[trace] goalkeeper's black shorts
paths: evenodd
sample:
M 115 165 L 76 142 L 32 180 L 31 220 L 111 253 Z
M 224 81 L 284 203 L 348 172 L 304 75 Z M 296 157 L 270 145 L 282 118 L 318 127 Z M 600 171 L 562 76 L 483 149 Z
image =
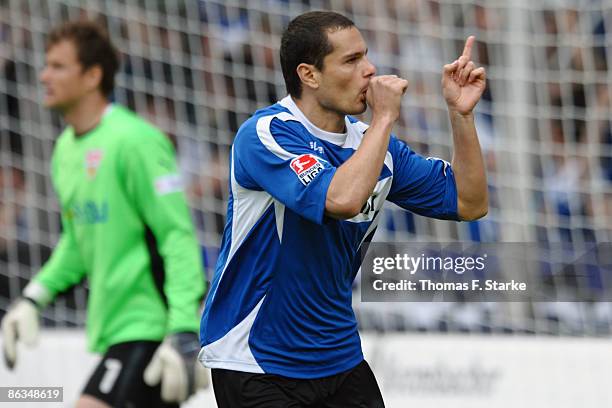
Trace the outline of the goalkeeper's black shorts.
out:
M 321 408 L 383 408 L 384 404 L 381 393 L 373 373 L 365 360 L 351 370 L 333 376 L 316 379 L 295 379 L 269 374 L 256 374 L 220 369 L 212 369 L 212 379 L 216 400 L 219 408 L 266 408 L 270 407 Z
M 102 401 L 115 408 L 178 408 L 179 404 L 171 404 L 163 402 L 161 398 L 161 385 L 151 387 L 144 383 L 143 373 L 160 343 L 153 341 L 132 341 L 111 346 L 104 355 L 89 380 L 82 393 Z

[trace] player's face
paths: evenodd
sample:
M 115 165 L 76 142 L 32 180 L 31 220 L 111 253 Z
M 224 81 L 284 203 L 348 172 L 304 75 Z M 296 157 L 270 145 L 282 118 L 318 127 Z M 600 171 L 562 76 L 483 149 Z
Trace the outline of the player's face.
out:
M 79 61 L 75 44 L 69 40 L 63 40 L 50 47 L 46 54 L 46 64 L 40 75 L 40 79 L 46 90 L 44 101 L 44 105 L 49 108 L 65 111 L 76 104 L 87 92 L 89 88 L 86 77 L 86 73 Z
M 352 27 L 334 31 L 328 33 L 328 39 L 334 50 L 325 57 L 321 74 L 319 90 L 319 102 L 326 108 L 340 113 L 353 115 L 362 113 L 367 109 L 366 94 L 370 80 L 376 73 L 375 67 L 367 58 L 367 46 L 361 34 L 357 28 Z

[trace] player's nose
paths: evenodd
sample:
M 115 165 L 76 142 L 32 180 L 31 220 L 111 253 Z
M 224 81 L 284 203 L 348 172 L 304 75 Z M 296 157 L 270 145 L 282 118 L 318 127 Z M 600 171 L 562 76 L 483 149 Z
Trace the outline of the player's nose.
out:
M 373 76 L 376 74 L 376 67 L 371 63 L 367 57 L 364 57 L 366 65 L 364 73 L 364 76 L 368 77 L 372 77 Z
M 47 67 L 44 67 L 40 72 L 39 77 L 39 81 L 44 84 L 48 82 L 49 78 L 49 71 Z

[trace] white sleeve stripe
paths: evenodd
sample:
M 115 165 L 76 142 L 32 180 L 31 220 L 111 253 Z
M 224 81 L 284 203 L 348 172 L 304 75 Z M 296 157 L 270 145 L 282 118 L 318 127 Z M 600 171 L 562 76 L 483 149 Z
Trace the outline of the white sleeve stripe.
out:
M 275 118 L 285 121 L 290 120 L 295 120 L 295 118 L 290 114 L 286 112 L 282 112 L 277 114 L 263 117 L 258 120 L 256 127 L 258 137 L 264 146 L 271 152 L 283 160 L 289 160 L 297 157 L 297 155 L 289 152 L 282 148 L 275 140 L 270 131 L 271 121 Z
M 432 156 L 428 157 L 425 159 L 432 161 L 430 160 L 435 160 L 443 162 L 443 175 L 446 176 L 446 171 L 448 167 L 452 168 L 451 164 L 447 161 L 446 160 L 435 157 L 430 157 Z
M 273 202 L 271 195 L 265 191 L 260 191 L 250 190 L 243 187 L 236 181 L 234 164 L 235 162 L 235 154 L 233 146 L 231 152 L 230 178 L 231 188 L 231 192 L 233 199 L 231 237 L 230 250 L 223 268 L 216 289 L 208 296 L 211 296 L 211 304 L 213 304 L 216 293 L 222 282 L 226 269 L 240 247 L 242 246 L 251 230 L 267 210 Z

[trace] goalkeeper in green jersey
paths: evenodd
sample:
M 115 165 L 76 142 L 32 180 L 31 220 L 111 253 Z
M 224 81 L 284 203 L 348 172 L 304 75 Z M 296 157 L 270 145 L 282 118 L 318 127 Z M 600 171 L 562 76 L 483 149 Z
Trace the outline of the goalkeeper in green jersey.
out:
M 52 181 L 60 202 L 63 229 L 60 240 L 50 259 L 24 290 L 23 297 L 13 304 L 2 321 L 3 351 L 6 363 L 12 368 L 16 362 L 17 340 L 32 344 L 38 336 L 38 312 L 58 294 L 88 277 L 90 288 L 87 315 L 88 346 L 92 351 L 104 354 L 78 401 L 77 407 L 175 407 L 206 382 L 206 371 L 195 361 L 198 350 L 199 308 L 205 285 L 199 248 L 181 184 L 172 144 L 163 133 L 125 108 L 108 102 L 119 64 L 117 52 L 104 32 L 92 22 L 71 22 L 57 28 L 48 35 L 45 69 L 41 72 L 41 80 L 46 89 L 45 106 L 60 112 L 68 125 L 55 144 L 51 166 Z

